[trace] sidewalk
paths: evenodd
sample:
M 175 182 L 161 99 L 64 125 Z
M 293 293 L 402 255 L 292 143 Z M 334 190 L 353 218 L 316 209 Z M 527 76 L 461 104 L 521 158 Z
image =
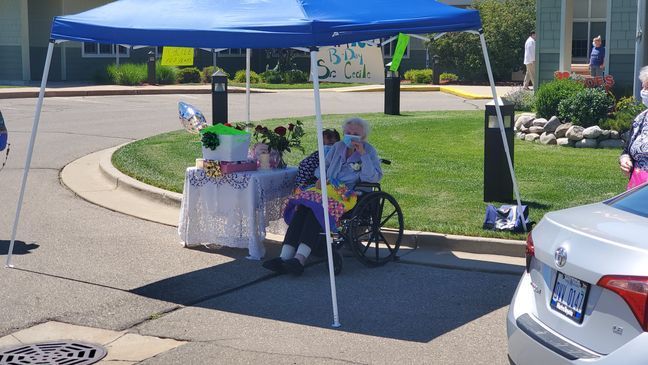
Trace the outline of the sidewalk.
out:
M 177 94 L 210 94 L 211 84 L 196 84 L 125 86 L 117 85 L 97 85 L 62 83 L 53 83 L 47 84 L 45 97 L 93 96 L 130 95 Z M 438 91 L 458 96 L 467 99 L 493 99 L 490 86 L 455 85 L 449 86 L 401 84 L 401 92 L 415 92 Z M 0 87 L 0 99 L 19 98 L 38 98 L 39 86 L 17 86 L 15 87 Z M 383 92 L 385 85 L 365 85 L 359 86 L 325 89 L 321 89 L 321 92 Z M 251 87 L 251 93 L 275 93 L 283 91 L 293 91 L 297 89 L 284 89 L 280 90 L 268 89 L 259 89 Z M 496 87 L 498 96 L 502 96 L 516 88 L 504 85 Z M 228 86 L 228 93 L 244 93 L 246 88 Z M 307 91 L 309 89 L 299 89 Z

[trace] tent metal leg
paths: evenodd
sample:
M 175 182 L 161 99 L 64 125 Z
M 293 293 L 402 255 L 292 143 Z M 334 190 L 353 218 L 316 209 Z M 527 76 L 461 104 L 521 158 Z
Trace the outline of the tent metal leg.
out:
M 23 201 L 25 189 L 31 163 L 32 155 L 38 128 L 45 91 L 50 67 L 54 44 L 54 42 L 50 41 L 47 52 L 40 89 L 38 100 L 36 107 L 32 130 L 27 152 L 24 170 L 21 185 L 12 232 L 12 234 L 7 257 L 5 267 L 9 268 L 13 268 L 12 259 L 13 249 Z
M 511 175 L 514 191 L 518 207 L 518 215 L 522 223 L 525 222 L 521 206 L 521 201 L 517 181 L 512 162 L 511 156 L 506 137 L 502 115 L 493 76 L 483 31 L 480 31 L 479 34 L 483 53 L 488 75 L 492 93 L 497 115 L 498 122 L 502 140 L 506 155 L 509 168 Z M 526 225 L 527 224 L 522 224 L 526 233 Z
M 317 50 L 310 50 L 311 66 L 311 75 L 313 82 L 317 136 L 318 147 L 319 167 L 320 177 L 324 183 L 326 180 L 326 170 L 323 145 L 323 132 L 321 111 L 320 96 L 317 61 Z M 333 322 L 332 327 L 336 328 L 341 326 L 339 319 L 335 278 L 334 269 L 332 247 L 332 235 L 331 237 L 328 209 L 328 197 L 327 190 L 324 186 L 322 190 L 322 205 L 324 213 L 326 242 L 327 248 L 327 254 L 330 282 L 333 311 Z
M 246 52 L 246 121 L 248 125 L 250 122 L 250 73 L 251 53 L 251 49 L 247 47 Z

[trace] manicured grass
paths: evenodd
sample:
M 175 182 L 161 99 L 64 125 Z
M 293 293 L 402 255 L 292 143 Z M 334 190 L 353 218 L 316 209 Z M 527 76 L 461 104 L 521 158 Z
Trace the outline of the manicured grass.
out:
M 251 88 L 268 89 L 313 89 L 312 83 L 286 84 L 278 84 L 258 83 L 256 84 L 251 84 Z M 343 83 L 325 82 L 320 83 L 320 88 L 323 89 L 345 87 L 358 86 L 365 85 L 367 84 L 353 83 Z M 228 85 L 240 87 L 244 87 L 247 85 L 244 83 L 239 83 L 230 81 Z
M 359 115 L 369 121 L 373 129 L 369 139 L 382 157 L 392 160 L 392 165 L 384 166 L 383 190 L 393 195 L 401 205 L 407 229 L 478 236 L 490 236 L 521 239 L 522 235 L 485 231 L 481 229 L 486 204 L 483 200 L 483 112 L 415 112 L 393 117 L 379 113 Z M 515 165 L 523 202 L 530 206 L 532 220 L 537 221 L 548 211 L 599 201 L 623 192 L 626 181 L 618 167 L 619 150 L 581 149 L 546 146 L 520 141 L 515 141 Z M 195 159 L 201 156 L 198 136 L 181 130 L 141 140 L 123 147 L 113 157 L 113 162 L 118 169 L 139 180 L 173 191 L 182 192 L 185 167 L 195 165 Z M 316 143 L 314 117 L 298 118 L 304 121 L 307 133 L 303 141 L 307 151 L 314 151 Z M 325 115 L 324 127 L 339 127 L 346 115 Z M 290 165 L 296 165 L 304 156 L 299 151 L 286 155 Z M 263 125 L 284 125 L 296 118 L 262 121 Z

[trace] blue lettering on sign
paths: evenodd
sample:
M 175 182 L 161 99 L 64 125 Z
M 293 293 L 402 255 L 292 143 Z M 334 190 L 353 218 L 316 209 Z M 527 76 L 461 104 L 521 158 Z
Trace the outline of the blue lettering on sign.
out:
M 341 61 L 341 57 L 337 55 L 337 49 L 333 47 L 332 47 L 330 48 L 329 49 L 329 60 L 332 64 L 336 65 L 340 63 Z M 334 59 L 335 56 L 335 61 Z

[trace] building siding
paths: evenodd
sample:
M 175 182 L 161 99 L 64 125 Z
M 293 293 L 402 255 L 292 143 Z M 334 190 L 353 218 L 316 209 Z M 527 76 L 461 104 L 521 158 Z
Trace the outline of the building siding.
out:
M 7 80 L 14 81 L 22 79 L 22 65 L 21 42 L 21 16 L 20 12 L 21 6 L 21 0 L 2 0 L 0 4 L 0 80 Z
M 539 84 L 553 80 L 553 74 L 559 67 L 560 30 L 561 14 L 561 0 L 537 0 L 536 5 L 536 76 Z

